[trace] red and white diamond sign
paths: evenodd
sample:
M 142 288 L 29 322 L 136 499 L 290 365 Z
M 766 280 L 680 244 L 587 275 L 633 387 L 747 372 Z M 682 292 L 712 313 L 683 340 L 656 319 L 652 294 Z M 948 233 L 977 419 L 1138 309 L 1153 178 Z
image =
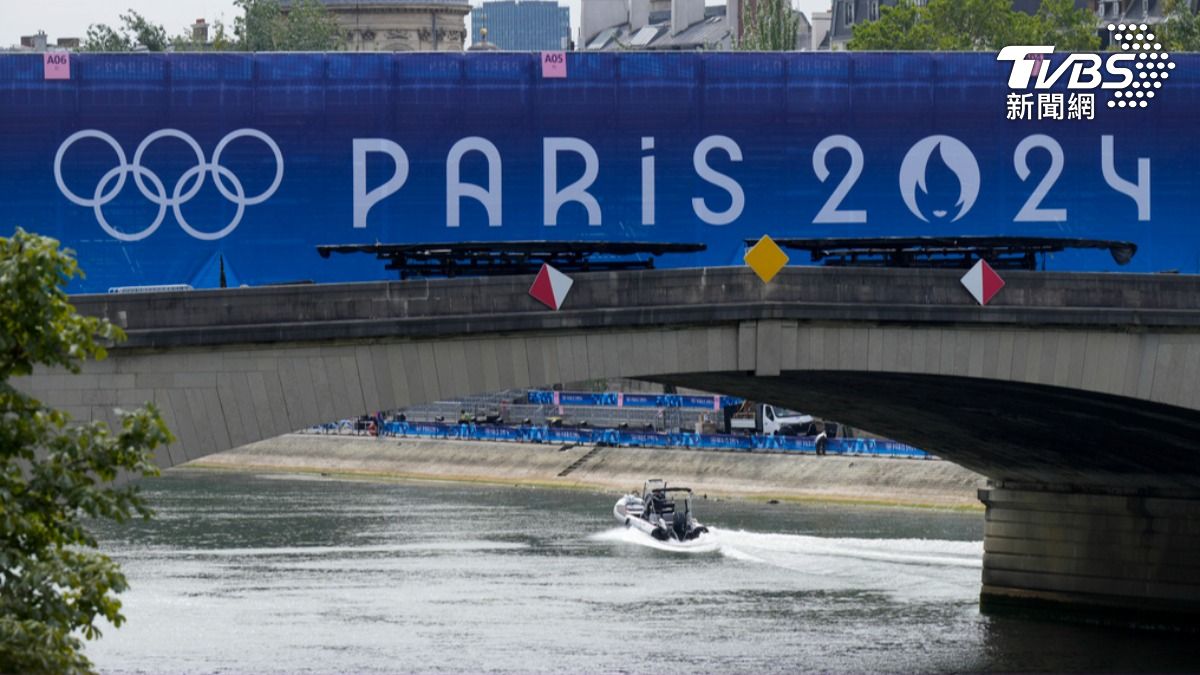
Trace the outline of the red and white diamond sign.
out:
M 985 260 L 981 259 L 960 279 L 962 283 L 979 304 L 986 305 L 1001 289 L 1006 284 Z
M 559 310 L 573 284 L 573 280 L 548 264 L 544 263 L 529 290 L 531 296 L 553 310 Z

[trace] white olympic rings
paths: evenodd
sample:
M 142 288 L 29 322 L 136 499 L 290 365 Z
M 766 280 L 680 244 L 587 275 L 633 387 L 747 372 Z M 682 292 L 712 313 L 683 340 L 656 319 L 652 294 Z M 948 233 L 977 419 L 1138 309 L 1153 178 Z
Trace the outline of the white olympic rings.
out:
M 113 238 L 128 242 L 138 241 L 152 235 L 165 219 L 167 208 L 171 208 L 180 227 L 195 239 L 210 241 L 224 238 L 239 225 L 247 207 L 263 203 L 276 192 L 283 179 L 284 161 L 280 148 L 269 135 L 255 129 L 243 128 L 229 133 L 216 146 L 211 161 L 206 161 L 202 148 L 193 137 L 178 129 L 162 129 L 147 136 L 137 148 L 131 164 L 119 143 L 110 134 L 92 129 L 76 132 L 66 139 L 57 151 L 54 163 L 55 178 L 59 189 L 66 198 L 77 205 L 93 208 L 98 224 Z M 75 142 L 89 138 L 105 142 L 114 150 L 119 163 L 99 180 L 91 198 L 80 197 L 66 186 L 62 173 L 62 162 L 67 151 Z M 242 137 L 258 139 L 272 151 L 276 164 L 274 180 L 266 190 L 254 197 L 247 197 L 242 183 L 232 171 L 220 163 L 222 154 L 230 143 Z M 130 173 L 142 195 L 159 208 L 156 218 L 146 229 L 135 233 L 125 233 L 113 228 L 104 216 L 103 207 L 114 200 L 124 187 Z M 210 172 L 217 191 L 238 208 L 231 222 L 217 232 L 204 232 L 193 227 L 184 217 L 181 206 L 197 196 Z M 169 195 L 165 185 L 156 174 L 142 165 L 143 156 L 151 144 L 166 137 L 181 140 L 191 148 L 198 164 L 182 174 Z

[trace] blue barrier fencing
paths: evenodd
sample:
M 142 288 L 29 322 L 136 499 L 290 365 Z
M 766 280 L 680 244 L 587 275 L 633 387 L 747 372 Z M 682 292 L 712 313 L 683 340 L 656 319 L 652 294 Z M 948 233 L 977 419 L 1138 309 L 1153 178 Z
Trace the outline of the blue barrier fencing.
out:
M 798 452 L 816 454 L 815 439 L 810 437 L 722 434 L 701 434 L 685 432 L 665 433 L 611 429 L 567 428 L 547 426 L 510 426 L 467 423 L 405 422 L 394 421 L 383 424 L 381 435 L 389 437 L 411 437 L 456 440 L 501 441 L 532 443 L 564 443 L 602 445 L 617 447 L 649 447 L 702 449 L 706 450 Z M 827 439 L 827 453 L 838 455 L 865 455 L 930 459 L 933 455 L 894 440 L 857 439 Z
M 675 408 L 718 411 L 725 407 L 739 405 L 745 400 L 737 397 L 706 395 L 649 394 L 638 394 L 618 392 L 564 392 L 544 390 L 530 390 L 527 394 L 527 402 L 531 404 L 544 405 L 579 406 L 631 407 L 642 408 Z

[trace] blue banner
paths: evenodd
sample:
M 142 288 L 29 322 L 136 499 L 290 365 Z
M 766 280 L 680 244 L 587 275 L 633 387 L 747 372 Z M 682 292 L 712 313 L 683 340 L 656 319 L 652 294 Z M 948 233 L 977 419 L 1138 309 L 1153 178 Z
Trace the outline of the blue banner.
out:
M 797 452 L 816 454 L 815 438 L 810 437 L 721 434 L 700 434 L 684 432 L 668 432 L 664 433 L 613 429 L 573 428 L 532 425 L 518 427 L 498 425 L 404 422 L 385 423 L 380 433 L 385 436 L 406 436 L 441 439 L 501 441 L 536 443 L 562 443 L 600 445 L 612 447 L 638 447 L 683 448 L 713 450 Z M 830 454 L 844 454 L 918 458 L 931 458 L 925 451 L 894 441 L 867 439 L 828 439 L 826 450 Z M 338 433 L 335 425 L 325 432 Z
M 1057 254 L 1048 265 L 1055 269 L 1197 272 L 1200 265 L 1200 239 L 1192 219 L 1200 138 L 1192 129 L 1200 101 L 1200 57 L 1183 54 L 1125 63 L 1132 81 L 1091 86 L 1069 71 L 1083 55 L 1053 54 L 1040 63 L 1045 87 L 1012 80 L 1016 66 L 991 54 L 769 53 L 569 53 L 567 79 L 541 79 L 537 54 L 189 54 L 71 55 L 70 80 L 46 80 L 41 55 L 0 55 L 0 234 L 19 226 L 59 238 L 76 251 L 88 277 L 71 290 L 101 292 L 113 286 L 186 283 L 198 287 L 311 280 L 321 282 L 391 278 L 380 262 L 368 256 L 318 257 L 317 244 L 533 240 L 694 242 L 708 245 L 703 253 L 661 257 L 657 266 L 741 265 L 745 238 L 952 235 L 1020 235 L 1130 240 L 1141 248 L 1130 266 L 1119 269 L 1104 251 Z
M 627 407 L 666 407 L 667 402 L 662 395 L 654 394 L 638 394 L 626 393 L 623 397 L 623 405 Z
M 727 396 L 660 394 L 635 394 L 615 392 L 557 392 L 549 390 L 528 390 L 526 399 L 528 403 L 537 405 L 636 407 L 697 409 L 715 411 L 725 407 L 738 406 L 744 402 L 742 398 Z

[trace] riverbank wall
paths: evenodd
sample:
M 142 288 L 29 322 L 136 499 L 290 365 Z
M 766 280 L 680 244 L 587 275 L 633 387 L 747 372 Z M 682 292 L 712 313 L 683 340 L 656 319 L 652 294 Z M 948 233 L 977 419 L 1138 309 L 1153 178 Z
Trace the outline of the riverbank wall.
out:
M 322 473 L 388 479 L 440 480 L 587 489 L 618 492 L 639 490 L 646 478 L 662 478 L 711 497 L 829 501 L 960 509 L 983 509 L 976 495 L 985 478 L 947 461 L 849 456 L 819 456 L 790 453 L 757 453 L 626 447 L 582 446 L 325 435 L 290 434 L 204 457 L 185 466 L 212 469 Z

